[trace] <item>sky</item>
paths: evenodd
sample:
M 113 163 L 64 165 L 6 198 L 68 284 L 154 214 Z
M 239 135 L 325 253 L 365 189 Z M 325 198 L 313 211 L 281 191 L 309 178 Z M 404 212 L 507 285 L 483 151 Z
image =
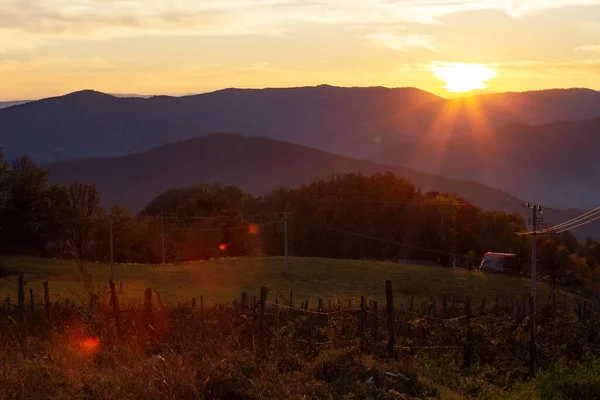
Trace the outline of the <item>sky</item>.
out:
M 309 86 L 324 84 L 347 86 L 417 87 L 445 97 L 455 96 L 472 89 L 497 92 L 572 87 L 600 88 L 600 0 L 168 0 L 0 0 L 0 100 L 36 99 L 86 89 L 93 89 L 109 93 L 185 95 L 232 87 L 251 88 Z

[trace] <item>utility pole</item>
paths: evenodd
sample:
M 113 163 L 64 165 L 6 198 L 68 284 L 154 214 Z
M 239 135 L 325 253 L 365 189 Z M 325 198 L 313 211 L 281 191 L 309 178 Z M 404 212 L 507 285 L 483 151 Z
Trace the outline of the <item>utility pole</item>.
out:
M 533 211 L 531 220 L 532 230 L 532 256 L 531 279 L 530 310 L 530 373 L 532 377 L 535 377 L 537 370 L 537 358 L 536 335 L 536 288 L 537 266 L 537 232 L 540 225 L 543 221 L 538 215 L 538 211 L 542 214 L 542 207 L 531 203 L 525 205 Z
M 531 203 L 526 203 L 526 206 L 532 210 L 532 216 L 530 220 L 532 227 L 532 256 L 531 277 L 531 281 L 530 296 L 533 297 L 533 303 L 535 307 L 536 301 L 536 289 L 537 267 L 537 232 L 542 221 L 538 214 L 538 210 L 542 215 L 543 211 L 541 206 Z
M 164 232 L 164 221 L 163 214 L 162 210 L 160 214 L 161 224 L 161 248 L 162 260 L 162 264 L 165 265 L 166 263 L 165 245 Z
M 282 213 L 282 214 L 284 221 L 284 270 L 286 275 L 288 272 L 288 236 L 287 227 L 288 217 L 289 213 L 287 212 Z
M 110 279 L 113 283 L 114 281 L 114 257 L 113 236 L 113 218 L 112 213 L 109 218 L 109 225 L 110 247 Z

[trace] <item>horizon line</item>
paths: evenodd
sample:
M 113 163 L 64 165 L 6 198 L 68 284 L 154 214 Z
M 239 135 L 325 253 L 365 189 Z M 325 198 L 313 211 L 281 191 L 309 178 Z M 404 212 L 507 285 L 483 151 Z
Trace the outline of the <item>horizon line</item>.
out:
M 327 84 L 319 84 L 317 85 L 287 86 L 270 86 L 258 88 L 242 87 L 225 87 L 218 89 L 200 92 L 190 92 L 183 94 L 148 94 L 126 93 L 115 93 L 105 92 L 100 90 L 87 88 L 50 96 L 33 99 L 0 99 L 0 103 L 4 103 L 21 102 L 25 103 L 66 96 L 87 91 L 95 92 L 119 98 L 140 98 L 147 99 L 155 97 L 169 97 L 178 98 L 209 94 L 230 90 L 253 90 L 257 91 L 264 90 L 285 90 L 328 87 L 342 89 L 387 89 L 391 90 L 406 89 L 412 89 L 421 91 L 446 100 L 474 97 L 487 95 L 538 92 L 565 90 L 587 90 L 600 93 L 600 89 L 594 89 L 586 87 L 557 87 L 542 89 L 505 91 L 503 92 L 487 90 L 478 90 L 466 92 L 462 92 L 448 93 L 444 96 L 413 86 L 384 86 L 380 85 L 368 86 L 343 86 Z

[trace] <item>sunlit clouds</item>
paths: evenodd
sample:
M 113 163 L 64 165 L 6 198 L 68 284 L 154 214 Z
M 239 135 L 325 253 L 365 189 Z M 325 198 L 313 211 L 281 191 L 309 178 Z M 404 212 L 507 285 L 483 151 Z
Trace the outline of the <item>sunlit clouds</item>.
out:
M 580 46 L 576 48 L 575 47 L 575 51 L 581 52 L 585 52 L 600 53 L 600 45 L 583 45 L 585 46 Z
M 365 36 L 367 38 L 373 41 L 373 42 L 381 44 L 391 49 L 399 51 L 408 51 L 414 49 L 425 49 L 431 51 L 436 51 L 436 46 L 433 38 L 429 35 L 407 34 L 409 35 L 397 35 L 386 33 L 373 33 Z
M 595 60 L 600 58 L 600 29 L 592 29 L 600 18 L 600 0 L 249 0 L 110 0 L 0 0 L 0 100 L 37 98 L 87 88 L 114 93 L 164 94 L 178 95 L 208 91 L 228 87 L 283 87 L 328 84 L 346 86 L 416 86 L 443 96 L 455 91 L 457 85 L 446 80 L 440 85 L 439 73 L 431 70 L 431 63 L 497 65 L 498 76 L 493 78 L 494 90 L 542 89 L 551 86 L 578 86 L 599 87 Z M 545 67 L 517 75 L 513 66 L 524 62 L 537 63 Z M 476 86 L 480 88 L 492 79 L 483 75 Z M 549 71 L 555 65 L 561 65 L 563 76 Z M 502 74 L 504 65 L 513 72 Z

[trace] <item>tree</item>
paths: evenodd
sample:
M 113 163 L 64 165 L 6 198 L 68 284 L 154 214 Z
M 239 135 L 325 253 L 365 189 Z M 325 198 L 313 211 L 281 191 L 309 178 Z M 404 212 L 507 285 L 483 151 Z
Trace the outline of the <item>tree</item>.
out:
M 68 193 L 71 220 L 68 224 L 68 243 L 72 251 L 73 256 L 79 259 L 86 260 L 88 257 L 94 243 L 97 242 L 95 235 L 99 227 L 99 221 L 103 216 L 103 210 L 100 206 L 100 196 L 95 185 L 88 185 L 75 182 L 69 186 Z
M 537 249 L 538 264 L 542 272 L 550 275 L 551 280 L 553 287 L 556 287 L 557 281 L 564 273 L 568 267 L 570 254 L 566 246 L 560 243 L 560 240 L 552 236 L 542 235 L 538 238 Z
M 6 250 L 12 252 L 32 252 L 38 254 L 44 253 L 46 241 L 46 216 L 45 187 L 47 180 L 47 171 L 39 167 L 29 157 L 23 157 L 14 161 L 9 171 L 3 162 L 0 167 L 2 177 L 3 205 L 0 217 L 0 225 L 3 229 L 2 242 Z

